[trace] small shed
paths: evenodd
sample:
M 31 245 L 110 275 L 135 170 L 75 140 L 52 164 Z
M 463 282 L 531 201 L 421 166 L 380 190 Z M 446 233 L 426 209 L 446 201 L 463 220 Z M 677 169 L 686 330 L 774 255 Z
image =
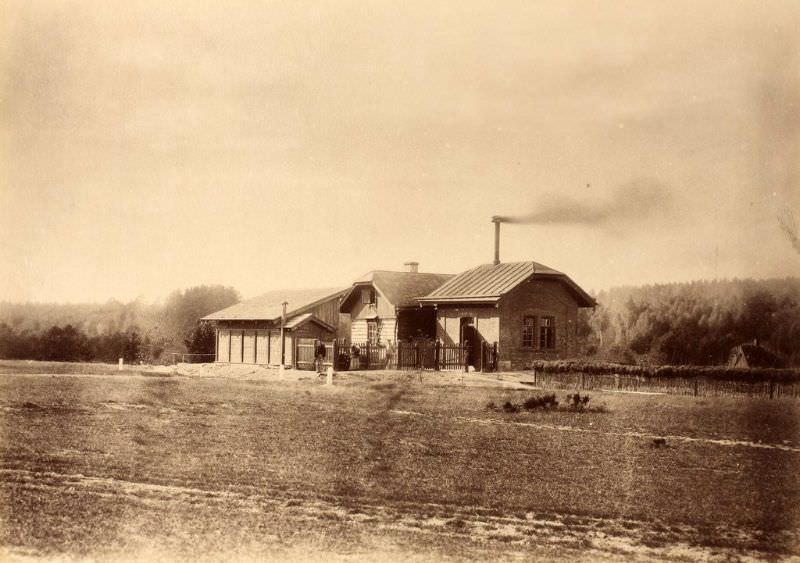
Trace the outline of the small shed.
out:
M 213 322 L 216 329 L 216 363 L 233 363 L 293 366 L 296 362 L 295 353 L 296 345 L 304 339 L 333 340 L 340 336 L 340 332 L 347 329 L 347 321 L 339 312 L 339 303 L 346 290 L 339 288 L 273 291 L 245 301 L 206 316 L 203 320 Z M 286 303 L 286 312 L 283 318 L 283 303 Z
M 782 358 L 764 347 L 759 345 L 756 340 L 752 343 L 747 343 L 736 346 L 730 352 L 728 363 L 728 367 L 739 368 L 781 368 L 785 367 L 785 363 Z

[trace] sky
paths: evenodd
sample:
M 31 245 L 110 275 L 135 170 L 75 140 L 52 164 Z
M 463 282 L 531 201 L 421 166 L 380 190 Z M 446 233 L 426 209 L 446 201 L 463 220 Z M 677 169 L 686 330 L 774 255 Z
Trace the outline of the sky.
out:
M 101 302 L 112 298 L 158 300 L 178 288 L 217 283 L 236 287 L 245 298 L 278 288 L 346 286 L 371 269 L 402 269 L 404 261 L 419 260 L 421 271 L 456 273 L 493 259 L 493 214 L 519 219 L 501 227 L 501 260 L 534 260 L 564 272 L 590 292 L 614 286 L 709 279 L 800 275 L 800 260 L 775 217 L 788 209 L 800 217 L 800 9 L 798 2 L 367 2 L 121 2 L 6 0 L 0 30 L 0 301 Z

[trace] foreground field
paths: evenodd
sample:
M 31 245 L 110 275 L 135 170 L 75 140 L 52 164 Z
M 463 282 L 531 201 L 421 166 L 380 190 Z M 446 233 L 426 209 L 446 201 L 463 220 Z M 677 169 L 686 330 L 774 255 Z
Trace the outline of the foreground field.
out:
M 463 386 L 442 378 L 418 378 L 410 374 L 347 375 L 328 388 L 315 379 L 291 381 L 151 376 L 113 373 L 109 375 L 0 375 L 0 540 L 3 558 L 62 557 L 117 559 L 375 559 L 575 559 L 751 557 L 771 559 L 798 554 L 800 511 L 800 409 L 797 401 L 592 393 L 592 405 L 604 404 L 606 412 L 540 412 L 511 414 L 486 409 L 486 403 L 520 402 L 537 391 Z M 653 437 L 667 436 L 667 448 L 653 448 Z

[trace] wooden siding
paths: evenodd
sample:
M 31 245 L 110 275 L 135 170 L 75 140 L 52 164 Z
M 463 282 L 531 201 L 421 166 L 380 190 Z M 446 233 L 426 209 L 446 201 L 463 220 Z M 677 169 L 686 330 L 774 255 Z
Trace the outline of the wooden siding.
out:
M 229 353 L 230 349 L 230 331 L 227 329 L 218 329 L 217 348 L 217 352 L 216 361 L 226 363 L 230 361 Z
M 364 319 L 354 319 L 351 323 L 351 342 L 366 342 L 368 337 L 367 326 L 367 321 Z
M 274 330 L 270 331 L 269 348 L 269 365 L 279 365 L 281 360 L 281 349 L 280 330 Z
M 253 364 L 256 363 L 255 352 L 255 331 L 249 330 L 251 331 L 244 331 L 243 336 L 243 363 Z
M 256 333 L 256 363 L 264 365 L 268 364 L 269 357 L 268 359 L 269 330 L 258 330 Z
M 352 323 L 359 319 L 364 319 L 376 316 L 380 318 L 393 318 L 395 315 L 395 306 L 391 303 L 376 289 L 376 304 L 363 304 L 360 297 L 354 301 L 349 311 L 345 312 L 350 314 Z M 363 287 L 374 287 L 370 284 L 358 286 L 357 292 Z
M 380 320 L 379 329 L 379 343 L 396 342 L 396 327 L 397 323 L 396 318 L 384 318 Z
M 307 312 L 311 313 L 319 319 L 335 328 L 339 326 L 340 321 L 339 314 L 339 300 L 338 299 L 332 299 L 318 305 L 308 310 Z
M 397 320 L 393 317 L 376 319 L 379 324 L 378 338 L 380 343 L 396 342 L 396 328 Z M 357 319 L 352 321 L 351 326 L 351 342 L 358 343 L 362 343 L 368 341 L 368 336 L 367 319 Z
M 230 363 L 242 363 L 242 330 L 230 330 Z

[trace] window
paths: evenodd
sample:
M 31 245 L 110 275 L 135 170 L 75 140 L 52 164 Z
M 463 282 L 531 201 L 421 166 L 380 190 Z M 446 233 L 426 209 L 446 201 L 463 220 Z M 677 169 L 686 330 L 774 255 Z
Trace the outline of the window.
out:
M 376 304 L 376 297 L 375 290 L 370 287 L 365 287 L 361 289 L 362 304 Z
M 522 347 L 534 347 L 535 341 L 535 316 L 523 316 L 522 339 Z
M 374 345 L 378 343 L 378 325 L 376 320 L 367 320 L 367 335 L 368 341 L 370 345 Z
M 541 317 L 539 331 L 539 347 L 542 349 L 551 349 L 555 347 L 555 336 L 554 317 L 549 316 L 547 317 Z

